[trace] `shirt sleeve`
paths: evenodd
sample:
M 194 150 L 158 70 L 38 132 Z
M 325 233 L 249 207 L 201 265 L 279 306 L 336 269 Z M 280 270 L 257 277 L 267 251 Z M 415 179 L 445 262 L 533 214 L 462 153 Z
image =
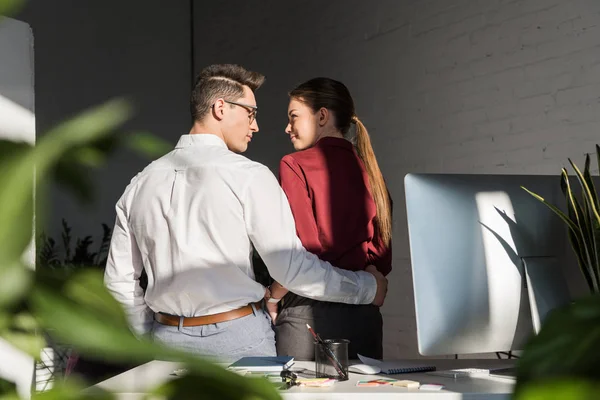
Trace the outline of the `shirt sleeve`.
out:
M 287 198 L 294 218 L 297 234 L 306 250 L 317 255 L 322 254 L 322 247 L 320 242 L 319 233 L 313 210 L 312 202 L 309 195 L 305 178 L 299 165 L 295 162 L 293 158 L 286 156 L 280 161 L 279 176 L 280 184 Z
M 369 273 L 362 271 L 355 272 L 338 269 L 309 252 L 305 249 L 296 234 L 295 223 L 286 197 L 275 177 L 267 167 L 259 166 L 246 186 L 242 200 L 247 233 L 274 279 L 293 292 L 306 297 L 319 300 L 353 304 L 369 304 L 373 301 L 377 288 L 375 278 Z
M 369 244 L 368 251 L 368 263 L 374 265 L 385 277 L 391 272 L 392 268 L 392 240 L 387 246 L 383 244 L 382 245 L 379 241 L 375 240 Z M 378 237 L 379 235 L 376 224 L 375 227 L 375 237 Z M 390 196 L 390 205 L 392 208 L 393 213 L 393 203 Z
M 122 199 L 117 203 L 116 210 L 117 215 L 110 246 L 104 278 L 107 289 L 124 308 L 131 326 L 136 334 L 142 335 L 151 331 L 153 320 L 153 313 L 144 301 L 144 292 L 140 285 L 140 277 L 143 270 L 142 258 L 135 239 L 129 229 Z
M 368 252 L 368 263 L 374 265 L 385 277 L 391 272 L 392 268 L 392 254 L 391 241 L 389 246 L 385 246 L 372 243 L 369 245 Z

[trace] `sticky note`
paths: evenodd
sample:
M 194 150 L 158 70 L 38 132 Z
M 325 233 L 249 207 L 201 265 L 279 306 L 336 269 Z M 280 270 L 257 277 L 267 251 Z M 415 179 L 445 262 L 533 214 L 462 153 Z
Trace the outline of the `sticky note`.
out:
M 331 386 L 336 382 L 335 379 L 325 378 L 301 378 L 297 380 L 298 385 L 302 386 L 315 387 L 324 387 Z
M 377 384 L 384 385 L 388 385 L 393 383 L 397 381 L 396 379 L 392 379 L 380 378 L 381 379 L 377 379 L 369 381 L 370 382 L 379 383 Z
M 400 381 L 393 382 L 392 385 L 394 386 L 405 387 L 411 389 L 415 389 L 420 387 L 420 383 L 416 381 L 408 380 L 398 380 Z
M 444 386 L 440 384 L 424 384 L 420 386 L 421 391 L 422 390 L 440 390 L 444 388 Z
M 373 387 L 380 386 L 380 384 L 376 382 L 372 381 L 361 381 L 359 380 L 356 385 L 358 387 Z

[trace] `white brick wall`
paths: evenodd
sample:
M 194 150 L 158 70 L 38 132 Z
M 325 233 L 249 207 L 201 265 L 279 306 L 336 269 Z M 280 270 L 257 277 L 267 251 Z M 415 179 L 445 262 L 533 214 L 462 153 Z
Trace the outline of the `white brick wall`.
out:
M 362 1 L 322 1 L 312 0 L 291 5 L 287 2 L 265 1 L 258 3 L 235 1 L 196 13 L 196 63 L 198 67 L 214 62 L 237 62 L 266 73 L 268 82 L 258 95 L 261 130 L 248 155 L 266 163 L 275 170 L 281 155 L 292 151 L 284 134 L 286 94 L 295 84 L 317 75 L 331 76 L 346 83 L 355 97 L 357 112 L 370 130 L 375 149 L 395 202 L 394 270 L 390 277 L 390 292 L 385 307 L 385 357 L 417 357 L 414 312 L 402 177 L 409 172 L 512 173 L 557 174 L 569 157 L 582 164 L 585 152 L 592 152 L 600 137 L 600 3 L 594 0 L 534 0 L 502 1 L 498 0 Z

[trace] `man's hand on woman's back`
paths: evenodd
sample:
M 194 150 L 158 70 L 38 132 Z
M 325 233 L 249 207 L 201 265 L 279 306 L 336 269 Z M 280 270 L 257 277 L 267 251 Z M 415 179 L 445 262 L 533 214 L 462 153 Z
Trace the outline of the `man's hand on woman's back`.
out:
M 385 276 L 380 272 L 377 269 L 374 265 L 369 265 L 364 271 L 371 273 L 375 277 L 377 284 L 377 289 L 376 294 L 373 300 L 372 304 L 378 306 L 382 306 L 384 302 L 387 292 L 388 286 L 388 282 Z

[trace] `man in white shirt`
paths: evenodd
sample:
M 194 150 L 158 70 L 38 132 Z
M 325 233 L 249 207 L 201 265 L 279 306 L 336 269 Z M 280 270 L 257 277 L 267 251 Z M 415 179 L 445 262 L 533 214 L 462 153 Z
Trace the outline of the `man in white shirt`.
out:
M 275 343 L 270 318 L 259 303 L 265 294 L 265 288 L 256 282 L 252 266 L 252 243 L 259 253 L 273 278 L 298 294 L 319 300 L 357 304 L 382 304 L 387 290 L 387 280 L 375 270 L 354 272 L 337 269 L 305 250 L 296 235 L 295 224 L 287 199 L 274 176 L 267 167 L 242 156 L 258 127 L 256 119 L 257 110 L 254 92 L 264 81 L 264 76 L 235 65 L 210 65 L 200 73 L 192 93 L 191 108 L 194 124 L 189 134 L 182 136 L 173 151 L 153 162 L 133 179 L 116 205 L 117 216 L 105 274 L 106 287 L 125 308 L 133 329 L 139 334 L 150 333 L 155 340 L 196 353 L 228 359 L 249 355 L 275 355 Z M 143 269 L 147 272 L 148 283 L 145 293 L 140 286 L 139 279 Z

